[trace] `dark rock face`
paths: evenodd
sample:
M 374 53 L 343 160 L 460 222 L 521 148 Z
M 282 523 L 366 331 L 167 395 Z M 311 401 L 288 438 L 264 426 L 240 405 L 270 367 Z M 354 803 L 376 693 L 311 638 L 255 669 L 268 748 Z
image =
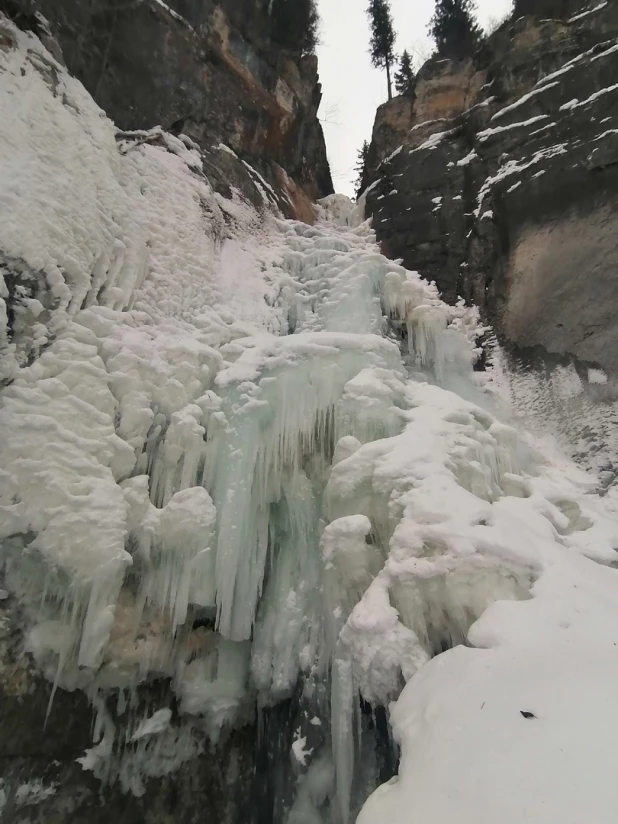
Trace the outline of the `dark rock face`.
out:
M 179 821 L 195 824 L 205 821 L 239 823 L 245 821 L 250 802 L 247 792 L 253 781 L 256 744 L 255 728 L 251 726 L 231 733 L 215 754 L 206 743 L 203 754 L 190 760 L 174 773 L 148 781 L 144 795 L 124 794 L 119 783 L 103 784 L 77 762 L 92 745 L 96 713 L 82 691 L 66 692 L 58 688 L 50 705 L 52 686 L 39 675 L 23 645 L 23 614 L 15 597 L 0 600 L 0 821 L 7 824 L 48 824 L 52 822 L 78 824 L 104 824 L 112 819 L 119 824 L 168 824 Z M 140 689 L 134 697 L 133 713 L 149 713 L 170 702 L 167 682 L 162 681 Z
M 107 824 L 111 819 L 118 824 L 267 824 L 281 820 L 296 780 L 289 754 L 295 731 L 304 721 L 299 694 L 273 708 L 262 709 L 259 726 L 255 718 L 240 729 L 227 730 L 215 748 L 196 718 L 192 738 L 199 750 L 173 770 L 157 775 L 144 782 L 138 793 L 124 791 L 119 780 L 100 781 L 78 761 L 101 735 L 97 730 L 97 710 L 80 689 L 70 693 L 59 688 L 52 696 L 52 685 L 43 679 L 23 646 L 23 612 L 15 597 L 0 599 L 0 820 L 5 824 Z M 165 705 L 173 708 L 172 728 L 181 728 L 182 721 L 177 713 L 174 696 L 166 679 L 137 687 L 132 695 L 108 700 L 106 710 L 120 729 L 129 720 L 148 716 Z M 119 757 L 136 746 L 120 735 L 113 748 Z M 178 752 L 171 746 L 166 758 L 173 761 Z
M 316 57 L 291 54 L 272 41 L 268 0 L 170 0 L 169 5 L 157 0 L 92 0 L 0 0 L 0 10 L 24 27 L 41 28 L 37 13 L 45 16 L 70 72 L 80 79 L 96 101 L 122 130 L 148 129 L 159 125 L 173 133 L 185 133 L 210 152 L 222 142 L 259 169 L 273 187 L 282 188 L 282 168 L 311 200 L 333 192 L 323 136 L 317 113 L 321 97 Z
M 460 296 L 479 305 L 504 341 L 572 355 L 581 360 L 597 363 L 614 375 L 618 370 L 618 255 L 616 206 L 618 201 L 618 7 L 613 3 L 556 1 L 542 4 L 519 0 L 514 17 L 493 34 L 485 66 L 432 60 L 420 73 L 414 105 L 400 97 L 379 109 L 374 132 L 375 187 L 368 193 L 368 205 L 385 251 L 436 282 L 447 300 Z
M 20 701 L 0 693 L 2 708 L 0 722 L 6 746 L 2 747 L 2 785 L 6 800 L 0 816 L 2 821 L 24 824 L 44 824 L 51 821 L 75 824 L 105 824 L 112 818 L 118 824 L 171 824 L 178 821 L 199 824 L 204 821 L 238 823 L 249 821 L 251 807 L 248 792 L 252 785 L 254 774 L 252 757 L 255 749 L 255 728 L 248 727 L 233 733 L 215 753 L 209 750 L 185 764 L 173 774 L 151 779 L 140 797 L 122 791 L 118 784 L 104 786 L 91 773 L 83 771 L 76 759 L 83 755 L 93 725 L 93 713 L 82 694 L 57 693 L 46 729 L 44 724 L 50 689 L 39 685 L 35 693 Z

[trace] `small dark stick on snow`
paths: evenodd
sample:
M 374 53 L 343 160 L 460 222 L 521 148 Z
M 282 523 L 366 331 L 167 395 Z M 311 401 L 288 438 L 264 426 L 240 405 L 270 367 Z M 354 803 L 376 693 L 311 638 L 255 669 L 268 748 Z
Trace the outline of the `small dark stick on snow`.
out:
M 527 719 L 534 719 L 538 717 L 533 713 L 528 711 L 525 711 L 521 710 L 520 712 L 523 717 Z

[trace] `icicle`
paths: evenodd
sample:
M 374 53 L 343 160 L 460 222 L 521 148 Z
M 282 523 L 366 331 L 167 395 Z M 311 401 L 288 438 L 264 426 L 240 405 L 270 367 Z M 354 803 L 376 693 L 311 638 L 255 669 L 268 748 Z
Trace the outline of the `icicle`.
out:
M 172 630 L 185 621 L 189 603 L 193 602 L 203 606 L 214 606 L 214 569 L 215 563 L 213 546 L 216 511 L 209 493 L 201 487 L 193 487 L 174 494 L 160 513 L 157 527 L 140 588 L 140 594 L 143 601 L 157 606 L 171 616 Z
M 358 705 L 358 698 L 354 686 L 351 662 L 342 649 L 335 653 L 332 668 L 331 718 L 333 753 L 336 777 L 336 801 L 341 824 L 348 824 L 350 814 L 352 785 L 354 765 L 354 720 Z
M 336 196 L 323 203 L 315 226 L 257 216 L 247 205 L 215 196 L 188 141 L 150 133 L 159 143 L 119 154 L 115 129 L 78 83 L 70 82 L 57 67 L 63 94 L 48 95 L 38 120 L 11 122 L 8 186 L 8 214 L 0 233 L 36 294 L 19 293 L 10 341 L 6 284 L 0 280 L 0 347 L 11 383 L 2 392 L 0 447 L 3 554 L 7 590 L 21 599 L 31 624 L 25 644 L 43 673 L 57 686 L 99 694 L 95 744 L 83 759 L 84 767 L 136 794 L 144 793 L 147 777 L 167 774 L 232 727 L 253 719 L 255 710 L 302 694 L 301 706 L 316 708 L 315 747 L 308 715 L 297 726 L 296 798 L 285 788 L 291 824 L 315 824 L 323 814 L 345 824 L 363 800 L 353 781 L 360 724 L 359 694 L 375 708 L 387 705 L 430 656 L 474 638 L 489 646 L 510 632 L 508 617 L 528 599 L 541 603 L 548 575 L 569 605 L 588 559 L 615 564 L 618 534 L 589 481 L 542 463 L 512 429 L 461 396 L 491 405 L 470 373 L 479 331 L 477 310 L 444 305 L 434 285 L 382 256 L 358 207 Z M 1 79 L 16 100 L 28 95 L 40 46 L 9 24 L 16 48 Z M 165 706 L 139 712 L 139 683 L 166 677 L 178 701 L 180 719 Z M 554 376 L 559 397 L 573 404 L 581 392 L 581 381 L 572 369 Z M 104 705 L 117 688 L 118 733 Z M 383 335 L 408 339 L 408 354 Z M 77 140 L 75 152 L 64 151 L 68 132 Z M 488 608 L 503 618 L 482 626 Z M 613 623 L 598 619 L 594 632 Z
M 443 334 L 447 327 L 448 318 L 447 311 L 442 307 L 422 305 L 415 308 L 408 316 L 408 338 L 413 348 L 413 352 L 417 355 L 422 366 L 432 368 L 439 383 L 443 380 L 444 368 Z

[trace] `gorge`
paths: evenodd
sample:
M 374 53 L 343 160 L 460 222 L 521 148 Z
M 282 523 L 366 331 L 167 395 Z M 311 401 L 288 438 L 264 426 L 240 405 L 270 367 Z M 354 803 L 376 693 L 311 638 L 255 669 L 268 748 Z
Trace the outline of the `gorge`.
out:
M 599 332 L 583 348 L 575 317 L 560 341 L 510 333 L 511 271 L 525 237 L 500 181 L 512 175 L 522 187 L 566 185 L 574 209 L 598 203 L 611 188 L 613 131 L 587 117 L 573 138 L 583 158 L 600 146 L 603 164 L 561 176 L 546 131 L 511 148 L 499 127 L 485 141 L 459 106 L 494 110 L 477 102 L 478 77 L 465 78 L 473 92 L 437 115 L 447 126 L 412 123 L 433 90 L 443 105 L 449 67 L 426 66 L 413 104 L 396 99 L 378 117 L 374 142 L 374 181 L 356 204 L 333 192 L 317 112 L 320 94 L 315 61 L 272 46 L 265 3 L 141 2 L 112 9 L 79 3 L 11 2 L 0 2 L 0 372 L 0 587 L 0 818 L 17 822 L 228 822 L 235 824 L 364 824 L 451 821 L 614 822 L 618 805 L 612 766 L 618 719 L 613 692 L 618 669 L 618 498 L 611 471 L 614 373 L 610 293 L 594 291 L 613 275 L 612 213 L 594 205 L 584 241 L 608 250 L 577 295 L 586 305 L 599 303 Z M 514 119 L 550 86 L 598 56 L 586 100 L 611 99 L 604 61 L 618 51 L 611 3 L 574 10 L 565 2 L 555 14 L 604 21 L 602 48 L 588 44 L 589 30 L 537 19 L 522 6 L 497 38 L 513 56 L 539 24 L 562 44 L 547 59 L 540 95 L 517 87 L 496 122 Z M 539 345 L 563 405 L 587 417 L 591 432 L 576 441 L 568 428 L 551 433 L 530 403 L 539 397 L 539 371 L 515 369 L 509 345 Z M 559 264 L 566 283 L 544 318 L 556 327 L 575 306 L 568 267 Z M 521 207 L 530 221 L 559 194 L 535 193 Z M 544 177 L 522 174 L 531 156 L 502 157 L 509 150 L 534 153 Z M 521 294 L 544 272 L 522 263 Z M 596 168 L 591 201 L 574 195 Z M 553 245 L 569 232 L 552 211 Z M 148 97 L 135 86 L 142 77 L 158 77 Z M 484 190 L 479 215 L 461 214 Z M 463 188 L 443 182 L 449 168 Z

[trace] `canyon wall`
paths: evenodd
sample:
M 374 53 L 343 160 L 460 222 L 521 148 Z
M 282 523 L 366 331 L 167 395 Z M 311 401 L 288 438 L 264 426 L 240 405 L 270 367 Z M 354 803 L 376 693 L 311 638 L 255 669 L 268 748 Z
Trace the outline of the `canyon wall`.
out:
M 159 126 L 175 134 L 184 133 L 201 146 L 210 180 L 225 197 L 233 186 L 259 207 L 260 195 L 243 160 L 259 171 L 276 193 L 284 214 L 312 219 L 311 201 L 332 192 L 332 183 L 321 126 L 317 114 L 321 96 L 316 57 L 293 51 L 274 39 L 275 25 L 268 0 L 172 0 L 168 5 L 158 0 L 96 0 L 87 3 L 75 0 L 0 0 L 0 10 L 22 27 L 32 29 L 79 80 L 120 130 L 141 130 Z M 233 151 L 241 162 L 219 148 L 221 143 Z
M 430 60 L 418 74 L 415 99 L 398 97 L 378 109 L 370 156 L 373 185 L 366 198 L 384 251 L 435 281 L 450 302 L 461 297 L 478 304 L 503 341 L 515 347 L 531 347 L 597 364 L 614 375 L 618 369 L 617 217 L 618 136 L 618 7 L 612 2 L 530 2 L 519 0 L 513 15 L 489 39 L 485 53 L 475 61 Z

